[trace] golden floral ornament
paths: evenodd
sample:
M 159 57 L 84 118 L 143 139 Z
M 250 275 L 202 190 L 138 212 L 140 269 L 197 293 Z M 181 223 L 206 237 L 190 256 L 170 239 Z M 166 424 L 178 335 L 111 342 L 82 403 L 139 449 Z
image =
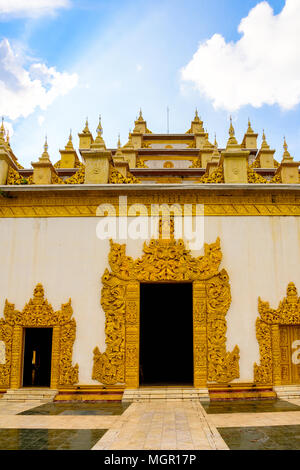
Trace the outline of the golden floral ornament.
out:
M 182 240 L 154 239 L 144 244 L 142 257 L 136 260 L 126 255 L 126 246 L 112 242 L 109 257 L 110 270 L 106 270 L 102 278 L 101 304 L 105 313 L 106 351 L 102 354 L 97 346 L 94 351 L 93 379 L 107 385 L 125 383 L 128 388 L 139 386 L 139 338 L 140 282 L 193 282 L 193 320 L 194 342 L 194 386 L 199 387 L 206 387 L 208 382 L 227 383 L 239 377 L 239 349 L 237 345 L 231 353 L 226 351 L 226 333 L 227 327 L 225 318 L 231 302 L 229 278 L 226 270 L 218 271 L 222 256 L 219 238 L 214 244 L 205 244 L 203 256 L 193 257 Z
M 298 297 L 297 289 L 294 283 L 290 282 L 287 288 L 287 295 L 279 304 L 277 309 L 270 308 L 269 302 L 262 301 L 260 297 L 258 300 L 258 310 L 260 314 L 256 322 L 256 334 L 259 345 L 260 355 L 260 365 L 254 364 L 254 380 L 256 384 L 268 384 L 281 385 L 280 355 L 280 326 L 293 325 L 300 325 L 300 297 Z
M 6 299 L 4 310 L 4 319 L 0 319 L 0 340 L 5 342 L 6 358 L 5 364 L 0 364 L 0 386 L 10 388 L 18 388 L 22 385 L 21 380 L 23 341 L 23 328 L 42 328 L 46 327 L 53 328 L 52 352 L 51 365 L 51 388 L 76 384 L 78 381 L 78 364 L 72 366 L 72 358 L 73 346 L 76 334 L 76 321 L 72 318 L 73 310 L 71 304 L 71 299 L 66 303 L 61 305 L 61 310 L 55 312 L 52 307 L 45 298 L 43 284 L 37 284 L 34 290 L 33 298 L 26 304 L 22 311 L 16 310 L 14 304 L 9 303 Z

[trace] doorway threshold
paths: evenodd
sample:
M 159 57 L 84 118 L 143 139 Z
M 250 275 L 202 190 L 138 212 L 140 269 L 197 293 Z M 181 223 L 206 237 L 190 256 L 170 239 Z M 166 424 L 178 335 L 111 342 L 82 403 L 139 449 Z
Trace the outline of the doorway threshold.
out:
M 136 389 L 126 389 L 124 392 L 122 402 L 138 402 L 167 401 L 202 401 L 209 402 L 209 393 L 207 388 L 182 387 L 176 386 L 147 387 L 143 386 L 143 387 Z

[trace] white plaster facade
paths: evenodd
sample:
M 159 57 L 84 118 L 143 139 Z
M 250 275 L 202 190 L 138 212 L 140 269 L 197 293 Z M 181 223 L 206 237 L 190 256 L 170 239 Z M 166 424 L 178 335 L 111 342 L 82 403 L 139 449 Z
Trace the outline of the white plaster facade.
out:
M 35 285 L 40 282 L 44 285 L 45 295 L 56 311 L 71 297 L 77 328 L 76 340 L 74 346 L 73 360 L 79 364 L 79 384 L 97 384 L 91 379 L 93 362 L 93 349 L 98 345 L 101 351 L 105 351 L 105 336 L 104 332 L 105 318 L 100 304 L 101 292 L 101 277 L 108 264 L 109 241 L 97 239 L 96 229 L 99 218 L 81 218 L 16 218 L 0 219 L 1 242 L 0 253 L 2 272 L 0 287 L 0 311 L 2 316 L 6 298 L 20 310 L 32 296 Z M 206 217 L 205 222 L 205 242 L 212 243 L 220 236 L 223 256 L 221 267 L 226 269 L 230 278 L 232 301 L 227 317 L 227 346 L 229 351 L 238 343 L 240 353 L 240 382 L 253 382 L 253 363 L 259 360 L 259 351 L 255 333 L 255 322 L 258 315 L 257 305 L 258 297 L 269 302 L 275 309 L 286 294 L 286 288 L 289 282 L 293 281 L 300 292 L 300 220 L 296 217 Z M 128 256 L 139 257 L 142 253 L 143 240 L 129 240 L 127 246 Z M 195 256 L 201 253 L 195 252 Z

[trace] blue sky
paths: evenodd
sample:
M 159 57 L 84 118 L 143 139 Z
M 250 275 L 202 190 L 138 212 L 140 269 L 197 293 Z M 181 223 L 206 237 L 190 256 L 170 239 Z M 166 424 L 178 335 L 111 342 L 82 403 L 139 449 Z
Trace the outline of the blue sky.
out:
M 0 0 L 0 78 L 4 85 L 0 94 L 5 122 L 12 125 L 13 133 L 11 144 L 21 163 L 27 167 L 40 156 L 45 136 L 47 132 L 50 156 L 53 162 L 59 159 L 59 149 L 64 147 L 71 127 L 74 144 L 78 144 L 77 133 L 81 131 L 88 115 L 93 134 L 97 126 L 98 114 L 102 114 L 103 136 L 108 147 L 115 147 L 119 131 L 123 145 L 140 107 L 150 129 L 155 132 L 166 132 L 166 107 L 170 107 L 170 132 L 186 132 L 197 107 L 212 140 L 215 132 L 220 146 L 226 145 L 229 115 L 233 115 L 237 136 L 241 141 L 250 116 L 253 129 L 260 133 L 265 129 L 269 144 L 277 150 L 276 157 L 281 160 L 283 136 L 287 138 L 291 152 L 297 161 L 300 144 L 299 106 L 298 87 L 300 92 L 300 67 L 294 66 L 292 59 L 283 65 L 287 72 L 281 83 L 276 82 L 270 88 L 266 79 L 266 95 L 270 95 L 257 106 L 255 92 L 251 91 L 252 103 L 243 104 L 244 95 L 232 110 L 228 104 L 219 106 L 220 99 L 226 101 L 227 91 L 222 89 L 225 76 L 238 87 L 243 82 L 245 90 L 255 82 L 255 69 L 248 84 L 244 65 L 239 68 L 238 60 L 243 60 L 243 53 L 236 53 L 236 45 L 243 35 L 237 31 L 241 20 L 249 16 L 250 10 L 263 2 L 252 0 L 150 0 L 122 0 L 57 0 L 61 7 L 40 12 L 25 6 L 22 11 L 3 11 Z M 207 51 L 210 55 L 204 68 L 215 77 L 208 92 L 203 84 L 203 62 L 195 61 L 190 81 L 183 80 L 182 71 L 192 60 L 197 50 L 203 53 L 203 44 L 216 34 L 223 36 L 229 53 L 228 60 L 240 76 L 240 80 L 233 71 L 210 60 L 215 50 L 209 42 Z M 268 5 L 274 9 L 273 15 L 280 15 L 286 0 L 269 0 Z M 292 104 L 288 100 L 278 88 L 285 84 L 288 90 L 295 85 Z M 12 73 L 22 77 L 22 94 L 12 78 Z M 271 63 L 277 76 L 283 59 L 279 51 L 277 64 Z M 7 56 L 12 57 L 12 64 L 9 77 L 5 70 Z M 25 100 L 21 112 L 19 100 Z M 37 88 L 33 80 L 41 80 Z M 274 104 L 267 104 L 274 97 Z M 223 48 L 215 54 L 222 54 Z

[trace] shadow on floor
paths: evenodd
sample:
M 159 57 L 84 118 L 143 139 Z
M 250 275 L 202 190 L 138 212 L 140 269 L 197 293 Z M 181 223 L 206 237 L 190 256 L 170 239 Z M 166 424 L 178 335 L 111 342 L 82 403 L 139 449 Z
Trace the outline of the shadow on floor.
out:
M 122 415 L 123 413 L 128 407 L 131 403 L 111 402 L 65 402 L 63 403 L 59 402 L 55 403 L 51 402 L 51 403 L 44 404 L 19 413 L 17 414 L 24 415 Z
M 275 412 L 296 411 L 300 411 L 300 407 L 287 401 L 281 400 L 250 400 L 248 401 L 223 401 L 203 403 L 202 404 L 207 414 L 239 413 L 254 413 Z
M 226 443 L 231 450 L 300 450 L 300 425 L 287 425 L 285 426 L 251 427 L 246 427 L 218 428 L 219 432 Z
M 93 429 L 82 429 L 78 430 L 74 429 L 70 430 L 58 429 L 0 429 L 0 450 L 88 450 L 92 448 L 105 433 L 107 430 Z

